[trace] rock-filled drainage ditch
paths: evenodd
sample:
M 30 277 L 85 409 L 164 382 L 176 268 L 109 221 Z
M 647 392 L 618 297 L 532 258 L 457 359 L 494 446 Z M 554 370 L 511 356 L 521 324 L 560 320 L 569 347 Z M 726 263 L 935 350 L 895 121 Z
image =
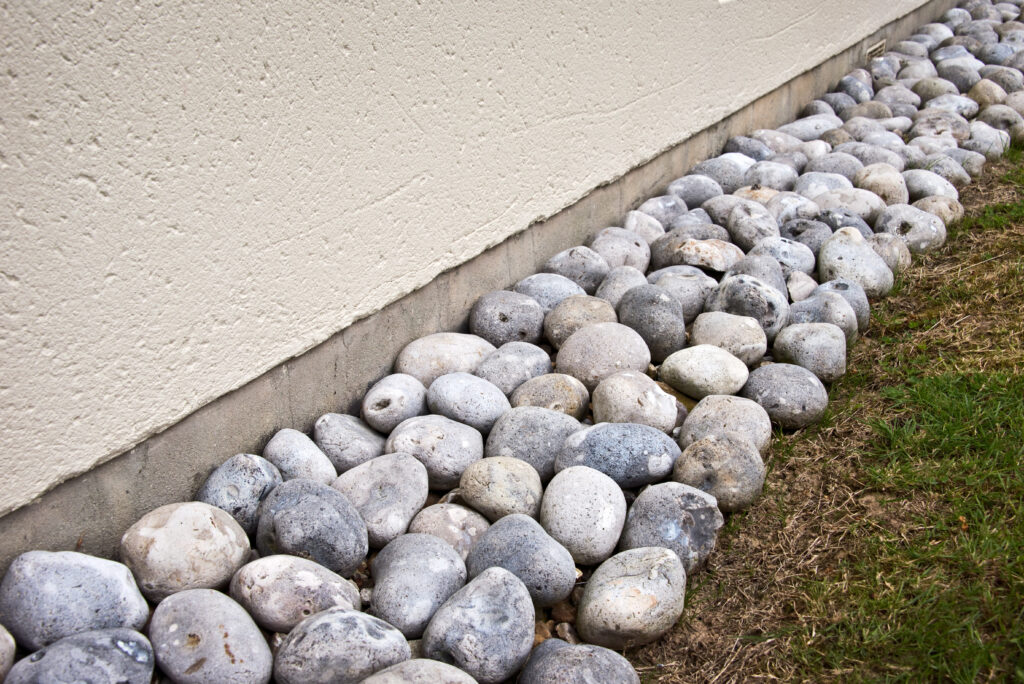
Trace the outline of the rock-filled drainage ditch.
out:
M 411 342 L 363 399 L 361 417 L 329 413 L 316 420 L 312 435 L 285 428 L 275 434 L 260 455 L 238 454 L 213 471 L 192 502 L 165 505 L 145 515 L 123 534 L 120 563 L 75 552 L 27 551 L 12 562 L 0 587 L 0 674 L 8 682 L 280 682 L 640 682 L 634 668 L 617 650 L 654 641 L 671 628 L 683 614 L 686 578 L 702 570 L 727 514 L 749 508 L 761 495 L 772 428 L 799 429 L 820 420 L 828 405 L 826 385 L 845 374 L 847 349 L 868 326 L 870 301 L 885 296 L 913 256 L 944 244 L 947 224 L 962 218 L 957 192 L 1024 133 L 1024 30 L 1018 2 L 969 0 L 840 80 L 835 90 L 808 104 L 794 122 L 730 139 L 720 156 L 704 161 L 625 217 L 622 226 L 597 230 L 586 243 L 554 255 L 541 272 L 480 298 L 470 312 L 470 334 L 436 333 Z

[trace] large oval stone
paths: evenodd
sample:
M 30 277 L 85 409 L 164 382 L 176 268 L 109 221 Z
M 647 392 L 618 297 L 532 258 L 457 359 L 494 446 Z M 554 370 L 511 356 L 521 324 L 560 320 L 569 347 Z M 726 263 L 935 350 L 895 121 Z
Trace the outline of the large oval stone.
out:
M 581 423 L 574 417 L 563 412 L 539 406 L 517 406 L 506 413 L 496 422 L 488 437 L 485 448 L 485 454 L 487 458 L 498 457 L 514 458 L 527 462 L 535 468 L 543 483 L 554 477 L 554 462 L 567 437 L 582 428 Z
M 747 365 L 724 349 L 710 344 L 699 344 L 676 352 L 669 356 L 659 368 L 659 377 L 675 389 L 697 400 L 712 394 L 732 394 L 738 391 L 746 381 L 748 374 Z
M 558 370 L 580 380 L 592 392 L 599 382 L 610 375 L 623 370 L 645 371 L 651 360 L 651 355 L 642 337 L 634 330 L 618 323 L 607 322 L 587 326 L 577 331 L 567 339 L 559 351 L 556 360 Z
M 498 456 L 485 458 L 470 464 L 462 474 L 459 490 L 463 501 L 493 522 L 505 516 L 518 513 L 536 517 L 539 511 L 543 489 L 541 479 L 535 468 L 527 462 L 518 459 Z
M 611 478 L 599 471 L 583 466 L 575 466 L 561 471 L 551 480 L 545 492 L 541 507 L 540 522 L 549 535 L 568 549 L 574 560 L 581 565 L 592 565 L 603 561 L 613 552 L 624 524 L 626 513 L 626 501 L 621 489 Z
M 258 507 L 262 501 L 283 479 L 277 467 L 260 456 L 249 454 L 237 454 L 226 461 L 211 473 L 196 495 L 196 500 L 217 507 L 231 515 L 247 534 L 254 534 L 258 519 Z
M 475 678 L 482 684 L 498 684 L 513 676 L 522 666 L 528 657 L 533 644 L 535 611 L 527 588 L 516 576 L 502 568 L 494 567 L 485 570 L 452 596 L 435 614 L 424 633 L 422 641 L 423 652 L 426 657 L 455 665 Z
M 184 684 L 219 684 L 224 682 L 268 683 L 272 673 L 273 659 L 270 649 L 257 625 L 241 606 L 224 594 L 210 589 L 194 589 L 180 592 L 165 599 L 154 612 L 148 631 L 160 669 L 174 681 Z
M 131 570 L 143 594 L 152 601 L 157 602 L 176 592 L 188 589 L 221 587 L 227 584 L 233 574 L 248 558 L 250 546 L 246 533 L 230 515 L 218 508 L 199 502 L 186 502 L 162 506 L 146 514 L 128 529 L 122 537 L 120 547 L 122 559 Z
M 115 628 L 141 629 L 149 617 L 149 608 L 128 568 L 121 563 L 70 551 L 54 552 L 37 550 L 24 553 L 14 559 L 0 583 L 0 624 L 7 626 L 21 648 L 36 650 L 72 634 L 96 629 Z
M 626 658 L 612 650 L 589 644 L 571 645 L 559 638 L 547 639 L 535 648 L 519 676 L 518 684 L 595 684 L 599 682 L 614 682 L 618 684 L 640 684 L 639 675 Z
M 428 534 L 405 534 L 390 543 L 374 558 L 372 565 L 374 585 L 369 612 L 399 629 L 407 639 L 419 638 L 436 611 L 455 592 L 464 586 L 467 578 L 466 565 L 459 553 L 441 538 Z
M 472 373 L 486 356 L 495 350 L 495 346 L 481 337 L 469 334 L 445 332 L 425 336 L 411 342 L 402 349 L 395 362 L 395 371 L 413 376 L 427 388 L 437 378 L 447 373 L 460 372 Z
M 146 637 L 135 631 L 123 628 L 111 628 L 83 632 L 65 637 L 20 660 L 10 670 L 0 661 L 0 680 L 8 684 L 44 684 L 84 683 L 151 684 L 155 663 L 152 646 Z
M 673 470 L 673 480 L 707 492 L 716 499 L 719 509 L 724 512 L 734 512 L 748 509 L 760 495 L 763 488 L 766 473 L 764 464 L 758 449 L 746 438 L 736 432 L 723 432 L 717 435 L 712 434 L 694 442 L 684 449 Z
M 821 381 L 810 371 L 800 366 L 783 363 L 775 363 L 753 370 L 747 383 L 739 394 L 755 401 L 764 408 L 773 423 L 785 429 L 799 429 L 818 422 L 824 414 L 828 405 L 828 393 Z
M 680 451 L 678 445 L 664 432 L 646 425 L 630 423 L 601 423 L 577 432 L 567 438 L 555 463 L 555 471 L 559 472 L 577 466 L 586 466 L 605 474 L 621 487 L 628 488 L 643 486 L 667 477 Z
M 678 557 L 666 548 L 632 548 L 607 560 L 596 570 L 588 581 L 577 610 L 576 628 L 584 640 L 604 647 L 618 649 L 650 643 L 671 629 L 682 613 L 685 599 L 686 573 Z
M 592 399 L 594 419 L 596 423 L 636 423 L 646 425 L 667 433 L 672 431 L 676 424 L 678 412 L 676 399 L 665 391 L 647 375 L 636 371 L 622 371 L 602 380 L 594 391 Z
M 385 453 L 403 452 L 411 454 L 425 466 L 428 474 L 428 482 L 431 489 L 447 490 L 456 487 L 463 471 L 469 464 L 483 457 L 483 437 L 475 428 L 439 415 L 428 415 L 408 419 L 395 428 L 385 443 Z
M 352 582 L 310 560 L 290 555 L 270 555 L 253 561 L 240 568 L 232 578 L 229 589 L 230 596 L 242 606 L 260 626 L 270 631 L 286 633 L 302 620 L 311 615 L 336 606 L 357 610 L 362 607 L 358 587 Z
M 766 452 L 771 440 L 771 423 L 767 412 L 756 402 L 746 398 L 727 395 L 711 395 L 702 399 L 687 415 L 679 435 L 679 444 L 684 449 L 692 443 L 710 435 L 722 435 L 726 433 L 738 433 L 751 442 L 762 454 Z
M 404 534 L 412 518 L 423 506 L 429 493 L 427 471 L 424 465 L 412 455 L 399 452 L 377 457 L 345 472 L 334 481 L 332 487 L 342 493 L 356 509 L 366 525 L 370 548 L 381 548 L 400 535 Z
M 455 549 L 464 561 L 470 550 L 489 527 L 489 523 L 486 518 L 470 508 L 458 504 L 440 503 L 426 507 L 418 513 L 409 526 L 409 533 L 431 534 L 445 541 Z
M 428 387 L 427 402 L 432 412 L 472 426 L 484 434 L 488 433 L 496 420 L 511 406 L 503 391 L 486 380 L 471 374 L 458 372 L 440 376 Z

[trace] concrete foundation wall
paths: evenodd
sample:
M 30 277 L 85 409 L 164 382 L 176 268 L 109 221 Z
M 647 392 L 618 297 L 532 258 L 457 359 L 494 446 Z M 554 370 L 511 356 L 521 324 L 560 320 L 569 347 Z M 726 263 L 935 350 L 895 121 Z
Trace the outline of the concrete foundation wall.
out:
M 257 11 L 219 4 L 165 4 L 158 8 L 97 5 L 93 12 L 44 6 L 0 7 L 10 98 L 0 129 L 3 330 L 0 447 L 7 477 L 0 495 L 0 525 L 0 563 L 29 548 L 77 548 L 110 556 L 121 533 L 145 511 L 190 496 L 212 468 L 234 453 L 257 450 L 280 427 L 306 429 L 324 411 L 355 411 L 364 389 L 388 372 L 397 350 L 421 334 L 461 327 L 475 297 L 532 273 L 547 257 L 610 224 L 740 132 L 781 123 L 863 61 L 866 46 L 887 35 L 903 35 L 953 5 L 950 0 L 759 3 L 692 0 L 666 10 L 664 4 L 530 4 L 516 12 L 449 2 L 390 10 L 286 5 Z

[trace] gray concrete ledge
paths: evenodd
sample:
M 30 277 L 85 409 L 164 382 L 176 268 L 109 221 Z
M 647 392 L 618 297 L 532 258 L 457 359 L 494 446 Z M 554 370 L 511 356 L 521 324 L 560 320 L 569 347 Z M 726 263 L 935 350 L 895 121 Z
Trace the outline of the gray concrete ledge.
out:
M 571 206 L 436 278 L 429 284 L 338 333 L 305 354 L 285 362 L 242 387 L 202 407 L 178 423 L 149 438 L 131 450 L 47 492 L 40 499 L 0 518 L 0 572 L 16 555 L 32 549 L 78 550 L 106 557 L 117 557 L 120 535 L 143 514 L 160 505 L 191 499 L 210 471 L 232 455 L 241 452 L 258 453 L 276 429 L 291 427 L 308 431 L 317 417 L 330 411 L 357 414 L 361 397 L 376 380 L 390 372 L 393 359 L 405 344 L 421 336 L 443 330 L 466 330 L 469 308 L 482 293 L 503 288 L 536 271 L 554 253 L 579 244 L 595 229 L 620 223 L 625 214 L 647 198 L 662 193 L 667 185 L 699 162 L 718 153 L 728 138 L 758 128 L 771 128 L 792 120 L 803 105 L 831 89 L 844 74 L 866 63 L 866 49 L 881 39 L 899 40 L 955 5 L 955 0 L 933 0 L 687 140 L 593 191 Z

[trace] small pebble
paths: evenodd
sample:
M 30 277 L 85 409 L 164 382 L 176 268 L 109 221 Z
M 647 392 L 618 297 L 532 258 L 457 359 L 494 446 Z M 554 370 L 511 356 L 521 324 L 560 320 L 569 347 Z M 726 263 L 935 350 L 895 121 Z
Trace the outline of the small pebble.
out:
M 650 360 L 657 364 L 686 344 L 686 338 L 684 312 L 681 303 L 667 291 L 655 285 L 645 284 L 631 289 L 623 295 L 616 310 L 619 322 L 637 332 L 643 340 L 650 351 Z

